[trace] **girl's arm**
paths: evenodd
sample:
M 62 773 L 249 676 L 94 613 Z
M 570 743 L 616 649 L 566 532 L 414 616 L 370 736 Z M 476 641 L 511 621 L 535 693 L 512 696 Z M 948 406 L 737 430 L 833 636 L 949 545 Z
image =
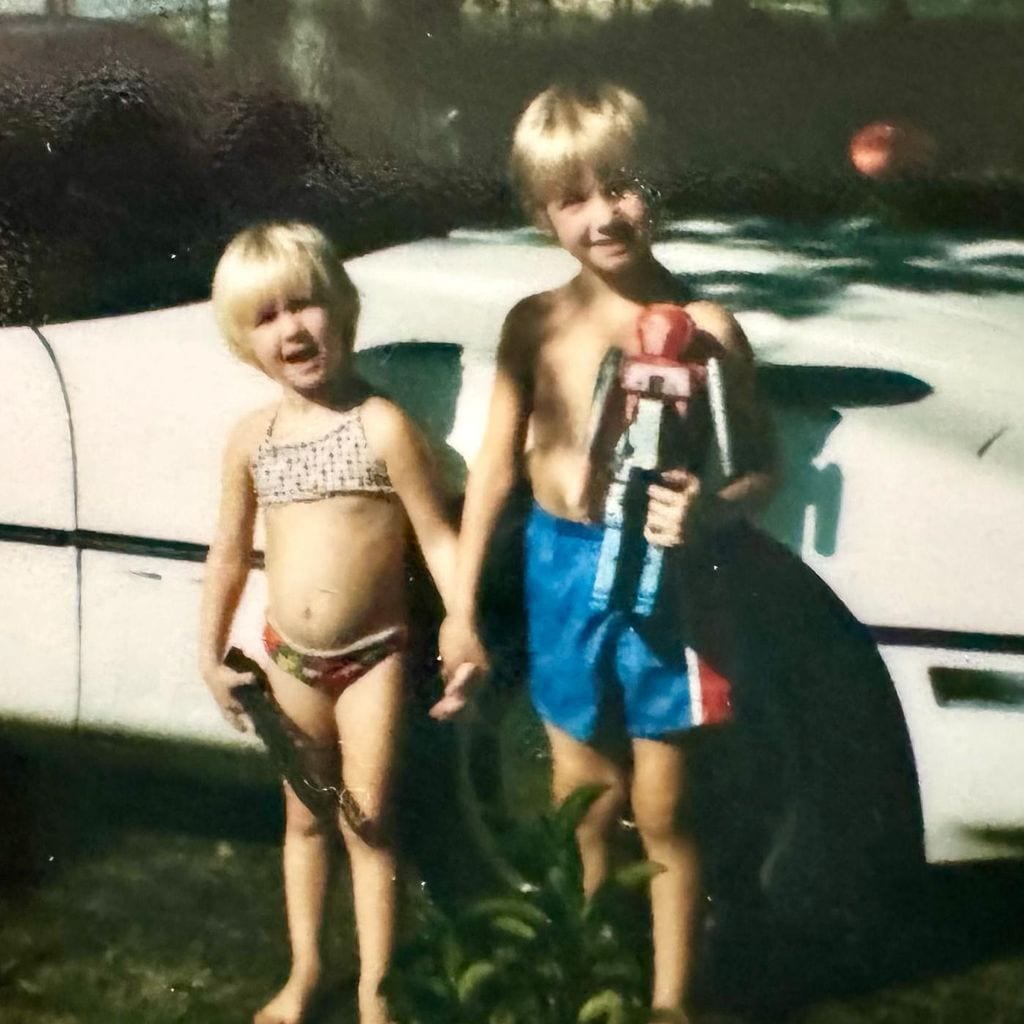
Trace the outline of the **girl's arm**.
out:
M 422 433 L 403 411 L 385 399 L 374 397 L 366 400 L 363 410 L 363 423 L 371 449 L 383 459 L 395 491 L 405 510 L 429 570 L 446 608 L 450 608 L 453 597 L 455 561 L 457 537 L 446 511 L 445 495 L 434 454 Z
M 256 422 L 266 416 L 258 414 L 240 421 L 229 438 L 223 460 L 221 495 L 217 527 L 206 561 L 203 581 L 199 638 L 199 665 L 201 674 L 227 721 L 238 731 L 246 731 L 247 721 L 231 692 L 233 686 L 253 681 L 250 674 L 234 672 L 222 663 L 232 621 L 249 573 L 256 511 L 256 502 L 249 465 Z
M 444 495 L 434 457 L 423 435 L 402 411 L 386 400 L 371 397 L 364 405 L 363 422 L 371 448 L 383 458 L 396 493 L 405 510 L 430 572 L 446 608 L 450 610 L 455 600 L 454 594 L 457 536 L 446 513 Z M 458 714 L 466 705 L 479 672 L 486 667 L 486 657 L 482 649 L 477 645 L 467 649 L 457 670 L 447 674 L 444 694 L 429 712 L 434 718 L 445 719 Z

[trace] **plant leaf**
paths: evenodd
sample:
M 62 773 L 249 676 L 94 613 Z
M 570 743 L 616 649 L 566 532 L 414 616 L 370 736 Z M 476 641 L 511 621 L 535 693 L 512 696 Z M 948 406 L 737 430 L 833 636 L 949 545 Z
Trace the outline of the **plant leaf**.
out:
M 445 973 L 454 986 L 456 979 L 459 974 L 466 959 L 465 953 L 460 943 L 453 933 L 442 935 L 440 942 L 440 952 Z
M 614 872 L 611 879 L 614 885 L 629 889 L 639 888 L 648 884 L 652 878 L 666 871 L 665 865 L 652 861 L 640 861 L 625 866 Z
M 484 960 L 473 963 L 464 971 L 459 979 L 456 987 L 459 1001 L 464 1004 L 472 1000 L 479 992 L 481 988 L 488 980 L 496 975 L 498 968 L 493 962 Z
M 578 1024 L 589 1024 L 603 1019 L 610 1024 L 616 1024 L 623 1020 L 625 1010 L 623 998 L 620 994 L 611 989 L 604 989 L 586 1001 L 579 1011 L 577 1018 Z
M 567 835 L 574 836 L 576 829 L 595 802 L 609 787 L 604 784 L 590 783 L 576 788 L 559 806 L 554 814 L 554 820 L 563 836 Z
M 536 940 L 538 934 L 535 928 L 518 918 L 505 915 L 496 918 L 491 922 L 492 927 L 510 936 L 528 941 Z
M 543 926 L 550 924 L 550 919 L 541 909 L 523 898 L 493 898 L 479 901 L 472 906 L 466 914 L 466 918 L 471 920 L 480 917 L 512 917 L 521 920 L 530 925 Z

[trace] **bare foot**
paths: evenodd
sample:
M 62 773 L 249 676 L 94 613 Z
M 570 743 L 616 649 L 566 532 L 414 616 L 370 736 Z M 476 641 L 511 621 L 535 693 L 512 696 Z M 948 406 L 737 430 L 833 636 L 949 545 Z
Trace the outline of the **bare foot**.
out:
M 253 1024 L 302 1024 L 308 1009 L 315 996 L 317 988 L 317 980 L 300 977 L 290 977 L 283 988 L 270 1002 L 254 1015 Z

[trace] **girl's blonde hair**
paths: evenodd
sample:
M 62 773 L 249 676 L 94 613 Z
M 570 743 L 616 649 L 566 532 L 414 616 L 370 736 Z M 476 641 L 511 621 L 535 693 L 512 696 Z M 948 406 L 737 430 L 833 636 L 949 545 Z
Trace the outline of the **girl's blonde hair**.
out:
M 647 164 L 652 156 L 649 145 L 649 118 L 645 105 L 635 94 L 617 84 L 603 83 L 590 88 L 577 88 L 561 85 L 550 87 L 533 99 L 522 114 L 515 128 L 510 159 L 511 175 L 527 214 L 536 221 L 543 221 L 543 208 L 551 198 L 571 188 L 584 171 L 590 170 L 601 180 L 609 176 L 638 175 L 641 163 Z
M 212 288 L 212 305 L 219 328 L 229 347 L 237 357 L 252 364 L 254 360 L 248 341 L 248 333 L 254 325 L 260 308 L 282 296 L 310 298 L 328 308 L 341 328 L 345 343 L 352 346 L 359 312 L 359 297 L 334 246 L 320 230 L 308 224 L 297 222 L 273 222 L 252 227 L 241 232 L 228 244 L 216 267 Z

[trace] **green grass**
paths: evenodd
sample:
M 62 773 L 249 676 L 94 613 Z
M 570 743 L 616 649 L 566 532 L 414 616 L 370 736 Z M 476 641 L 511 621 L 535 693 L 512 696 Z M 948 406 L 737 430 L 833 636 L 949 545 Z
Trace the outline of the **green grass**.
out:
M 284 951 L 281 941 L 280 886 L 272 849 L 267 843 L 231 841 L 126 830 L 105 854 L 63 867 L 54 860 L 34 888 L 0 900 L 0 945 L 3 955 L 0 1007 L 5 1021 L 47 1024 L 121 1021 L 160 1024 L 187 1020 L 216 1022 L 236 1020 L 281 973 Z
M 4 817 L 14 826 L 0 846 L 0 1019 L 5 1024 L 166 1024 L 185 1020 L 213 1024 L 246 1020 L 286 974 L 287 957 L 278 846 L 281 816 L 276 789 L 263 762 L 242 754 L 105 738 L 76 738 L 21 730 L 0 747 L 0 772 L 14 784 L 5 786 Z M 345 986 L 356 976 L 349 935 L 351 907 L 342 863 L 331 912 L 332 927 L 327 946 L 328 961 L 340 985 L 331 1022 L 350 1021 Z
M 5 728 L 0 734 L 0 990 L 1 1024 L 215 1024 L 246 1021 L 285 977 L 287 954 L 279 864 L 280 805 L 268 768 L 249 754 Z M 839 982 L 826 975 L 813 999 L 764 1019 L 791 1024 L 1016 1024 L 1024 1021 L 1024 948 L 1019 925 L 1024 895 L 1020 870 L 958 873 L 933 878 L 928 915 L 896 924 L 873 971 L 837 995 Z M 347 874 L 341 862 L 330 912 L 326 956 L 331 983 L 319 1024 L 352 1024 L 355 973 Z M 540 800 L 544 759 L 535 727 L 517 712 L 508 725 L 532 767 L 514 774 L 517 806 Z M 772 949 L 754 946 L 741 961 L 741 988 Z M 799 969 L 813 974 L 813 947 Z

